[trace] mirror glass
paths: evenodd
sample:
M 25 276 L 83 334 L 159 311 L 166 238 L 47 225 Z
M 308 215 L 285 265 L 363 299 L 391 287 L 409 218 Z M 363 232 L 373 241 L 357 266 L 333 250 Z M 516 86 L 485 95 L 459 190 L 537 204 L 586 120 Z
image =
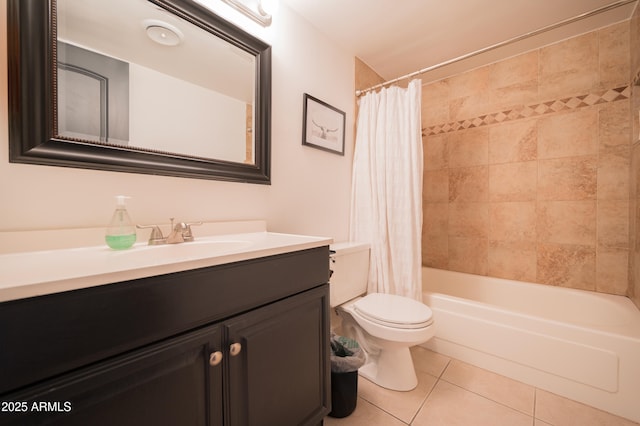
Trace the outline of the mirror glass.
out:
M 13 162 L 268 184 L 270 180 L 271 49 L 269 45 L 227 22 L 193 0 L 7 0 L 9 99 L 9 160 Z
M 255 93 L 255 56 L 145 0 L 57 0 L 57 81 L 57 137 L 82 140 L 250 164 L 254 164 L 252 122 Z

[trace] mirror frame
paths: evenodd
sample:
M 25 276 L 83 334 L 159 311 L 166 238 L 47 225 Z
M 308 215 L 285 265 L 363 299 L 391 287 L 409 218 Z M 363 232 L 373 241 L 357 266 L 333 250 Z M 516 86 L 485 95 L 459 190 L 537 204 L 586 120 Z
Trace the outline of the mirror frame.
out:
M 190 0 L 147 0 L 162 8 L 254 55 L 256 59 L 256 99 L 254 109 L 254 165 L 168 153 L 59 138 L 55 134 L 57 126 L 56 95 L 56 0 L 7 0 L 7 26 L 9 126 L 9 162 L 171 176 L 263 184 L 270 184 L 271 70 L 271 47 L 265 43 L 219 17 L 209 10 Z

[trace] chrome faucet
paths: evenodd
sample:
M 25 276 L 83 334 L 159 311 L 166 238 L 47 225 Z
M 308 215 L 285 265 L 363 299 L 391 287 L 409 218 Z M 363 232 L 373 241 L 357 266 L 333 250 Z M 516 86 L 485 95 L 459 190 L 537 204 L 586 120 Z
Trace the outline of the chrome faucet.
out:
M 172 229 L 166 240 L 167 244 L 172 244 L 181 243 L 185 242 L 184 235 L 187 231 L 188 228 L 185 222 L 180 222 L 173 227 L 173 218 L 171 219 L 172 225 Z
M 189 242 L 194 241 L 194 237 L 192 231 L 191 226 L 197 226 L 202 225 L 203 221 L 198 221 L 200 222 L 191 222 L 184 224 L 186 226 L 186 230 L 184 230 L 182 234 L 184 242 Z
M 174 244 L 194 241 L 194 237 L 192 231 L 191 226 L 198 225 L 202 225 L 202 222 L 190 222 L 192 223 L 179 222 L 174 227 L 174 218 L 170 218 L 171 222 L 171 230 L 168 236 L 164 237 L 159 225 L 136 225 L 137 228 L 142 229 L 150 228 L 152 229 L 148 244 L 149 245 Z

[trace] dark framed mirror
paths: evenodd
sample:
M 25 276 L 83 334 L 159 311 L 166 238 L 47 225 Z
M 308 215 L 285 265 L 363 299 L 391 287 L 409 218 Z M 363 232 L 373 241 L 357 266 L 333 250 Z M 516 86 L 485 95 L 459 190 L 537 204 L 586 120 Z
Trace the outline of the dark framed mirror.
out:
M 269 45 L 229 23 L 192 0 L 7 0 L 9 103 L 9 162 L 266 184 L 270 184 L 270 149 L 271 49 Z

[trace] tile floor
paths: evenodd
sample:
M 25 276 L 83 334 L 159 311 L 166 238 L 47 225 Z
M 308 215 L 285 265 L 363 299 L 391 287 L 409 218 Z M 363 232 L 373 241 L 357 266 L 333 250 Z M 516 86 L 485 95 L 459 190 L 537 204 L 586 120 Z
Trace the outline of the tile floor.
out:
M 412 353 L 419 382 L 417 388 L 409 392 L 394 392 L 378 386 L 359 376 L 357 409 L 348 417 L 341 419 L 326 417 L 325 426 L 343 425 L 352 426 L 397 426 L 410 425 L 415 426 L 464 425 L 480 426 L 487 425 L 526 426 L 570 425 L 589 426 L 593 425 L 614 426 L 639 425 L 633 422 L 499 375 L 419 347 L 413 347 Z

